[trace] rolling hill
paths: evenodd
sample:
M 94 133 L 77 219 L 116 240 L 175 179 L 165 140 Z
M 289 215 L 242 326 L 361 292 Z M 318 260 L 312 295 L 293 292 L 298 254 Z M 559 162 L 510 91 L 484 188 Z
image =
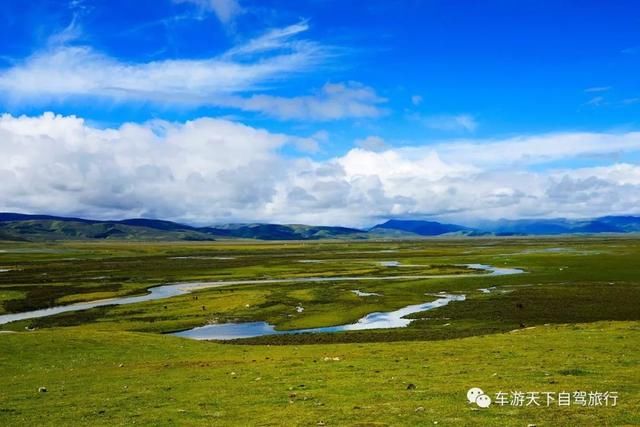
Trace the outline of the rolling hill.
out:
M 472 229 L 461 225 L 440 223 L 433 221 L 409 220 L 395 220 L 393 219 L 381 224 L 375 226 L 368 231 L 371 233 L 393 236 L 395 235 L 399 237 L 403 235 L 435 236 L 452 233 L 469 233 L 473 231 Z
M 640 233 L 640 217 L 630 216 L 608 216 L 592 219 L 572 220 L 563 218 L 551 219 L 533 219 L 486 221 L 478 224 L 474 227 L 430 221 L 392 219 L 366 230 L 344 227 L 257 223 L 251 224 L 228 224 L 205 227 L 197 227 L 170 221 L 140 218 L 110 221 L 45 215 L 31 215 L 15 213 L 0 213 L 0 240 L 25 241 L 100 239 L 166 241 L 210 241 L 220 239 L 298 240 L 387 238 L 419 238 L 441 236 L 495 236 L 617 233 Z
M 7 240 L 73 240 L 94 239 L 151 240 L 168 241 L 175 240 L 208 241 L 224 238 L 235 238 L 269 240 L 313 240 L 331 238 L 367 238 L 366 232 L 354 228 L 321 226 L 266 224 L 231 224 L 212 227 L 198 227 L 162 220 L 138 218 L 113 221 L 106 221 L 44 215 L 32 215 L 12 213 L 0 213 L 0 239 Z

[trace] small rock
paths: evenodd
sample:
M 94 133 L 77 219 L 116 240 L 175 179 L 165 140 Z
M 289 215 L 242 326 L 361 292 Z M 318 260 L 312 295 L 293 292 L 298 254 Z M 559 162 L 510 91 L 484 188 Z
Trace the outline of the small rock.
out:
M 38 392 L 43 393 L 47 392 L 47 388 L 43 386 L 38 388 Z
M 416 389 L 416 385 L 412 383 L 409 383 L 407 386 L 407 390 L 412 390 Z
M 421 406 L 419 408 L 418 406 L 415 410 L 415 412 L 424 412 L 425 408 Z
M 119 368 L 121 368 L 125 366 L 123 365 L 125 364 L 121 363 L 119 364 Z
M 326 424 L 322 421 L 321 421 L 317 423 L 317 426 L 325 426 Z
M 527 427 L 537 427 L 537 425 L 535 424 L 528 424 Z

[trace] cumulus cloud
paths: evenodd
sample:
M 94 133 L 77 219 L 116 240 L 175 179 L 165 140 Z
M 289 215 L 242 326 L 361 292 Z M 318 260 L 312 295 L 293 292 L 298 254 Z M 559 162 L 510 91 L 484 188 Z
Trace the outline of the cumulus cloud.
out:
M 321 149 L 321 144 L 328 141 L 329 135 L 327 131 L 321 130 L 308 137 L 293 137 L 292 142 L 296 149 L 301 152 L 306 153 L 318 153 Z
M 590 157 L 594 159 L 606 156 L 619 157 L 625 153 L 638 151 L 640 142 L 640 132 L 613 133 L 566 132 L 568 133 L 553 133 L 496 140 L 459 140 L 436 145 L 435 149 L 446 159 L 450 161 L 455 160 L 488 168 L 522 166 L 541 164 L 578 157 Z M 412 148 L 418 154 L 426 148 Z
M 15 117 L 4 115 L 0 120 L 0 144 L 4 162 L 0 167 L 2 210 L 72 212 L 101 217 L 116 216 L 182 217 L 186 220 L 200 220 L 207 218 L 242 217 L 244 211 L 255 215 L 273 196 L 275 185 L 283 176 L 284 165 L 276 150 L 288 141 L 286 137 L 223 120 L 202 119 L 182 124 L 155 122 L 144 125 L 126 124 L 116 129 L 97 129 L 89 126 L 80 118 L 56 116 L 50 113 L 39 117 Z
M 376 151 L 357 147 L 338 157 L 322 161 L 281 155 L 284 146 L 300 144 L 302 137 L 269 132 L 227 120 L 203 118 L 183 123 L 156 121 L 143 124 L 128 123 L 116 128 L 98 129 L 79 118 L 48 113 L 37 117 L 0 116 L 0 151 L 4 156 L 0 168 L 0 210 L 86 216 L 98 218 L 155 217 L 201 224 L 242 221 L 300 222 L 320 224 L 369 225 L 383 218 L 429 215 L 444 219 L 518 217 L 589 216 L 636 212 L 640 201 L 640 166 L 626 162 L 587 168 L 555 169 L 542 165 L 583 156 L 625 155 L 640 152 L 640 133 L 561 133 L 499 140 L 455 141 L 420 147 L 381 147 Z M 305 138 L 321 143 L 330 137 L 322 132 Z
M 356 140 L 355 143 L 356 146 L 368 151 L 373 151 L 375 152 L 384 150 L 388 148 L 388 146 L 384 140 L 384 139 L 378 136 L 373 135 L 367 137 L 363 139 Z

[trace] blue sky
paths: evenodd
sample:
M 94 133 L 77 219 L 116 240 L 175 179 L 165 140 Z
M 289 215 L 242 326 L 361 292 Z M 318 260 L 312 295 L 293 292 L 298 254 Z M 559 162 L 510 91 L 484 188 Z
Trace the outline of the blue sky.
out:
M 195 206 L 181 212 L 136 199 L 137 182 L 117 160 L 114 172 L 133 187 L 129 203 L 112 202 L 112 191 L 88 203 L 67 191 L 60 195 L 70 200 L 60 206 L 47 205 L 42 192 L 11 189 L 3 209 L 89 214 L 96 216 L 152 215 L 199 222 L 230 220 L 329 221 L 361 225 L 390 215 L 464 219 L 491 216 L 579 216 L 630 212 L 636 199 L 624 194 L 637 191 L 635 180 L 621 179 L 620 167 L 635 168 L 625 176 L 635 176 L 639 152 L 637 131 L 640 123 L 640 5 L 633 1 L 604 2 L 578 1 L 342 1 L 156 0 L 152 1 L 44 0 L 27 2 L 7 0 L 0 11 L 0 107 L 11 130 L 20 118 L 45 120 L 45 111 L 59 115 L 58 126 L 75 126 L 69 116 L 80 118 L 88 132 L 117 131 L 133 126 L 151 130 L 156 139 L 193 121 L 215 119 L 267 132 L 271 138 L 285 138 L 264 152 L 300 175 L 279 178 L 263 199 L 225 202 L 214 211 Z M 334 199 L 317 188 L 323 175 L 303 184 L 304 161 L 311 170 L 337 166 L 343 173 L 332 186 L 350 188 Z M 560 184 L 565 176 L 601 206 L 593 210 L 568 196 L 551 202 L 550 184 Z M 456 187 L 460 181 L 485 183 L 487 193 L 476 200 L 470 190 Z M 449 195 L 433 206 L 421 198 L 418 185 L 427 185 L 432 195 Z M 88 180 L 84 167 L 61 155 L 63 167 L 77 171 L 79 181 Z M 21 139 L 5 151 L 23 159 L 30 151 Z M 488 153 L 498 159 L 511 149 L 515 154 L 511 161 L 477 161 Z M 174 170 L 167 165 L 174 180 L 202 170 Z M 54 146 L 80 145 L 88 151 L 91 144 L 63 139 Z M 365 199 L 383 209 L 355 209 Z M 539 182 L 534 191 L 511 183 Z M 309 204 L 282 201 L 300 194 Z M 517 174 L 502 177 L 506 185 L 497 185 L 495 174 Z M 362 189 L 357 184 L 362 177 L 373 180 Z M 99 146 L 115 157 L 114 146 Z M 368 169 L 377 167 L 394 170 L 395 174 Z M 16 165 L 6 173 L 17 179 Z M 558 154 L 557 145 L 573 147 Z M 160 166 L 141 162 L 135 168 Z M 223 156 L 214 146 L 211 156 Z

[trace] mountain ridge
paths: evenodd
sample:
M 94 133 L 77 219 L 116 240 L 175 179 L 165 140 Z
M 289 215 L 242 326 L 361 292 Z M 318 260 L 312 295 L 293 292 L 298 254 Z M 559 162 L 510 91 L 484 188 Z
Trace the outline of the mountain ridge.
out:
M 221 239 L 294 240 L 345 239 L 388 238 L 418 238 L 444 236 L 508 236 L 617 233 L 640 233 L 640 217 L 628 215 L 614 216 L 610 215 L 591 219 L 571 219 L 561 218 L 482 221 L 475 226 L 470 226 L 432 221 L 408 219 L 391 219 L 365 230 L 339 226 L 317 226 L 301 224 L 242 223 L 224 224 L 200 227 L 160 219 L 134 218 L 119 220 L 94 220 L 85 218 L 0 212 L 0 240 L 77 240 L 90 239 L 211 241 Z
M 364 230 L 345 227 L 313 226 L 298 224 L 287 225 L 258 223 L 252 224 L 227 224 L 216 226 L 198 227 L 164 220 L 141 218 L 135 218 L 120 220 L 98 220 L 48 215 L 36 215 L 0 212 L 0 237 L 6 240 L 58 240 L 105 239 L 112 238 L 138 240 L 196 240 L 210 241 L 222 238 L 231 238 L 267 240 L 313 240 L 329 238 L 363 238 L 367 235 Z

